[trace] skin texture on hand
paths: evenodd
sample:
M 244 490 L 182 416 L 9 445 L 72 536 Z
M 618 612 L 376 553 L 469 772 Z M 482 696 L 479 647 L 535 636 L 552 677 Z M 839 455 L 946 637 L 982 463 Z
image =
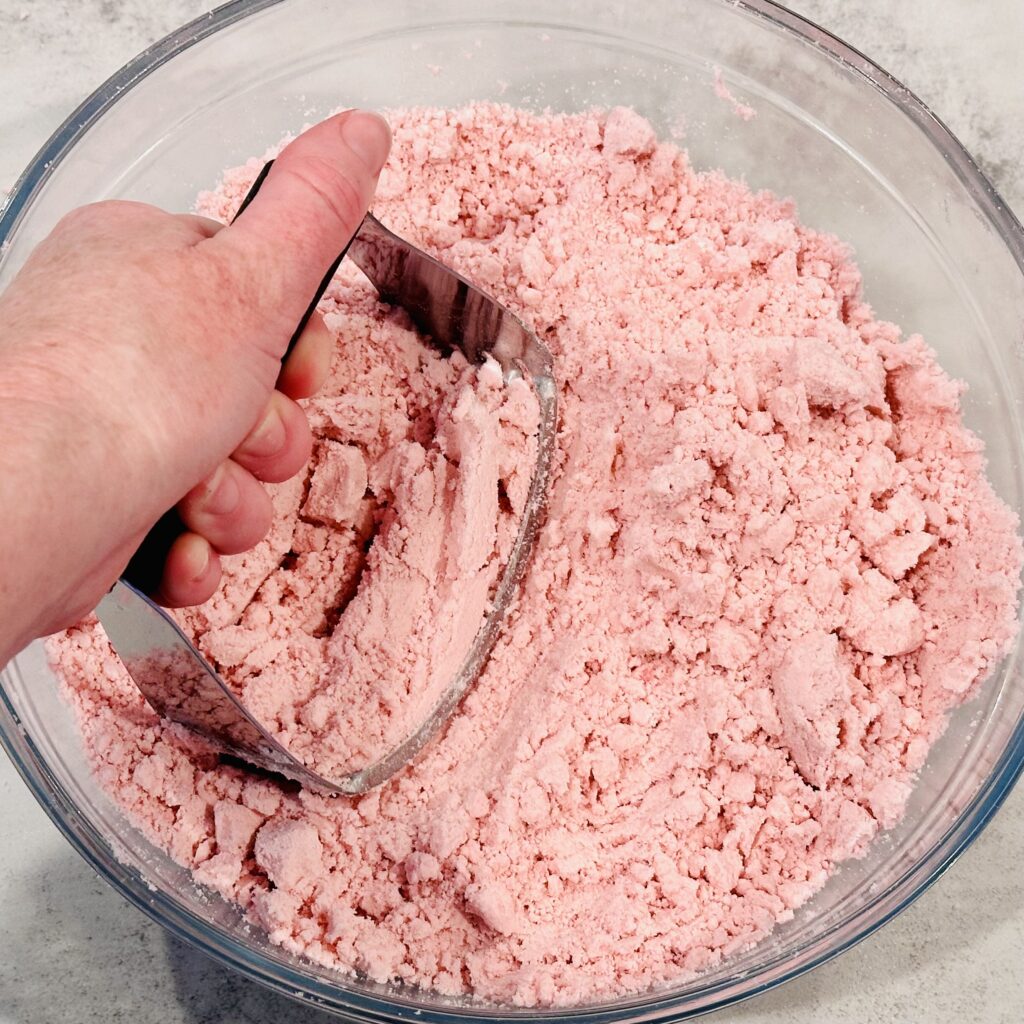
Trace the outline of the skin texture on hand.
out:
M 175 503 L 187 528 L 168 554 L 159 597 L 170 605 L 200 603 L 213 593 L 220 576 L 218 555 L 243 551 L 259 541 L 270 526 L 270 503 L 260 481 L 280 481 L 300 470 L 312 445 L 304 414 L 294 400 L 314 393 L 327 374 L 331 340 L 319 316 L 314 316 L 283 368 L 280 362 L 290 337 L 326 270 L 356 230 L 369 204 L 391 142 L 387 126 L 377 115 L 351 110 L 326 120 L 294 140 L 278 157 L 260 194 L 231 227 L 130 202 L 103 202 L 70 212 L 33 252 L 0 301 L 0 665 L 30 639 L 66 627 L 93 608 L 121 571 L 153 523 Z

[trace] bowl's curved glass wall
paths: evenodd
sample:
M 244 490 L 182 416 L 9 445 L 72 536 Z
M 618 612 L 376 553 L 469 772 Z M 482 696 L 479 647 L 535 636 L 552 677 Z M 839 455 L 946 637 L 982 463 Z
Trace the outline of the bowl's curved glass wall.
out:
M 853 245 L 864 273 L 866 295 L 880 314 L 925 335 L 951 373 L 969 381 L 966 418 L 988 443 L 991 476 L 998 492 L 1019 511 L 1024 505 L 1021 435 L 1024 235 L 954 139 L 895 82 L 815 28 L 765 1 L 681 0 L 675 5 L 505 0 L 499 17 L 474 0 L 401 0 L 343 7 L 314 0 L 230 4 L 159 44 L 100 90 L 62 129 L 15 189 L 0 219 L 0 286 L 65 211 L 100 198 L 133 198 L 184 211 L 225 167 L 260 153 L 284 134 L 341 106 L 458 105 L 475 99 L 567 110 L 631 104 L 688 149 L 697 167 L 715 168 L 795 199 L 805 224 L 837 233 Z M 671 991 L 609 1006 L 579 1008 L 575 1016 L 597 1019 L 673 1019 L 751 994 L 832 956 L 891 916 L 941 871 L 985 822 L 1019 772 L 1024 755 L 1024 682 L 1016 652 L 976 700 L 958 711 L 925 768 L 903 824 L 877 842 L 867 858 L 844 866 L 824 890 L 766 943 Z M 426 993 L 392 990 L 331 974 L 273 948 L 225 902 L 194 887 L 188 876 L 134 830 L 93 783 L 68 710 L 37 643 L 3 671 L 0 718 L 5 744 L 49 812 L 98 868 L 147 912 L 224 961 L 279 989 L 367 1019 L 487 1017 L 487 1008 L 456 1007 Z M 716 72 L 736 103 L 715 89 Z M 752 107 L 754 117 L 738 115 L 735 103 Z

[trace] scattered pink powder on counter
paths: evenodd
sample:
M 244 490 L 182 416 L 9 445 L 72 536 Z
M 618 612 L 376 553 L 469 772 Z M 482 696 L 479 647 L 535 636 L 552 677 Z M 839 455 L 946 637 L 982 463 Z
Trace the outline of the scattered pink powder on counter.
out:
M 848 251 L 836 240 L 798 225 L 791 205 L 715 173 L 698 173 L 631 111 L 541 116 L 490 104 L 456 109 L 396 112 L 395 147 L 374 206 L 383 221 L 477 281 L 523 315 L 554 350 L 561 389 L 559 452 L 547 521 L 518 606 L 483 675 L 445 731 L 412 766 L 379 790 L 353 801 L 295 791 L 218 762 L 179 728 L 159 723 L 130 684 L 94 621 L 70 631 L 52 646 L 101 783 L 146 834 L 290 950 L 342 971 L 518 1005 L 571 1005 L 678 981 L 761 939 L 811 897 L 844 858 L 862 856 L 877 832 L 898 822 L 915 776 L 951 709 L 970 697 L 1013 642 L 1021 550 L 1015 517 L 987 485 L 980 441 L 961 424 L 958 386 L 942 373 L 925 343 L 873 318 Z M 514 411 L 501 438 L 484 435 L 511 399 L 429 353 L 347 266 L 327 303 L 340 352 L 327 394 L 308 404 L 319 442 L 311 479 L 275 488 L 279 517 L 269 541 L 234 561 L 221 594 L 185 619 L 255 710 L 290 742 L 318 736 L 343 698 L 344 676 L 323 710 L 321 681 L 300 681 L 284 667 L 319 656 L 347 658 L 364 629 L 384 639 L 420 566 L 440 591 L 501 547 L 494 503 L 496 479 L 518 480 L 501 460 L 528 432 Z M 226 219 L 255 173 L 255 164 L 231 173 L 201 209 Z M 429 534 L 436 515 L 447 524 L 424 558 L 391 539 L 405 515 Z M 437 478 L 443 455 L 458 465 L 453 495 Z

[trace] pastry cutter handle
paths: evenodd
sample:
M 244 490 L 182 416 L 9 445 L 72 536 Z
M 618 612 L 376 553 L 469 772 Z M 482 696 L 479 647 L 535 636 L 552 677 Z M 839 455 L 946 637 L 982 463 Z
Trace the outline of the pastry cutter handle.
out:
M 186 529 L 175 507 L 164 514 L 147 534 L 142 543 L 130 560 L 121 578 L 145 594 L 155 594 L 162 579 L 164 565 L 171 546 L 177 537 Z M 290 355 L 349 248 L 351 239 L 327 271 L 289 341 L 282 362 Z M 242 214 L 258 193 L 269 173 L 274 161 L 270 159 L 262 168 L 232 219 L 232 223 Z

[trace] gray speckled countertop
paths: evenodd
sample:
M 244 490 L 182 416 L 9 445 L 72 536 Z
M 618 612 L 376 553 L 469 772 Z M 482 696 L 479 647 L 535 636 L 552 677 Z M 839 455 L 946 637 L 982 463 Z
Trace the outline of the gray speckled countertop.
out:
M 327 1024 L 328 1018 L 246 982 L 170 937 L 128 905 L 92 873 L 51 826 L 5 758 L 0 755 L 0 1024 L 271 1024 Z M 897 920 L 847 955 L 788 986 L 714 1018 L 751 1024 L 840 1024 L 979 1022 L 1010 1024 L 1024 1017 L 1024 790 L 1019 787 L 981 838 L 933 888 Z M 873 57 L 924 99 L 972 151 L 1019 216 L 1024 218 L 1024 82 L 1019 46 L 1024 37 L 1024 2 L 1010 0 L 793 0 L 792 6 Z M 0 189 L 8 187 L 57 124 L 93 88 L 147 44 L 208 8 L 205 0 L 0 0 Z

